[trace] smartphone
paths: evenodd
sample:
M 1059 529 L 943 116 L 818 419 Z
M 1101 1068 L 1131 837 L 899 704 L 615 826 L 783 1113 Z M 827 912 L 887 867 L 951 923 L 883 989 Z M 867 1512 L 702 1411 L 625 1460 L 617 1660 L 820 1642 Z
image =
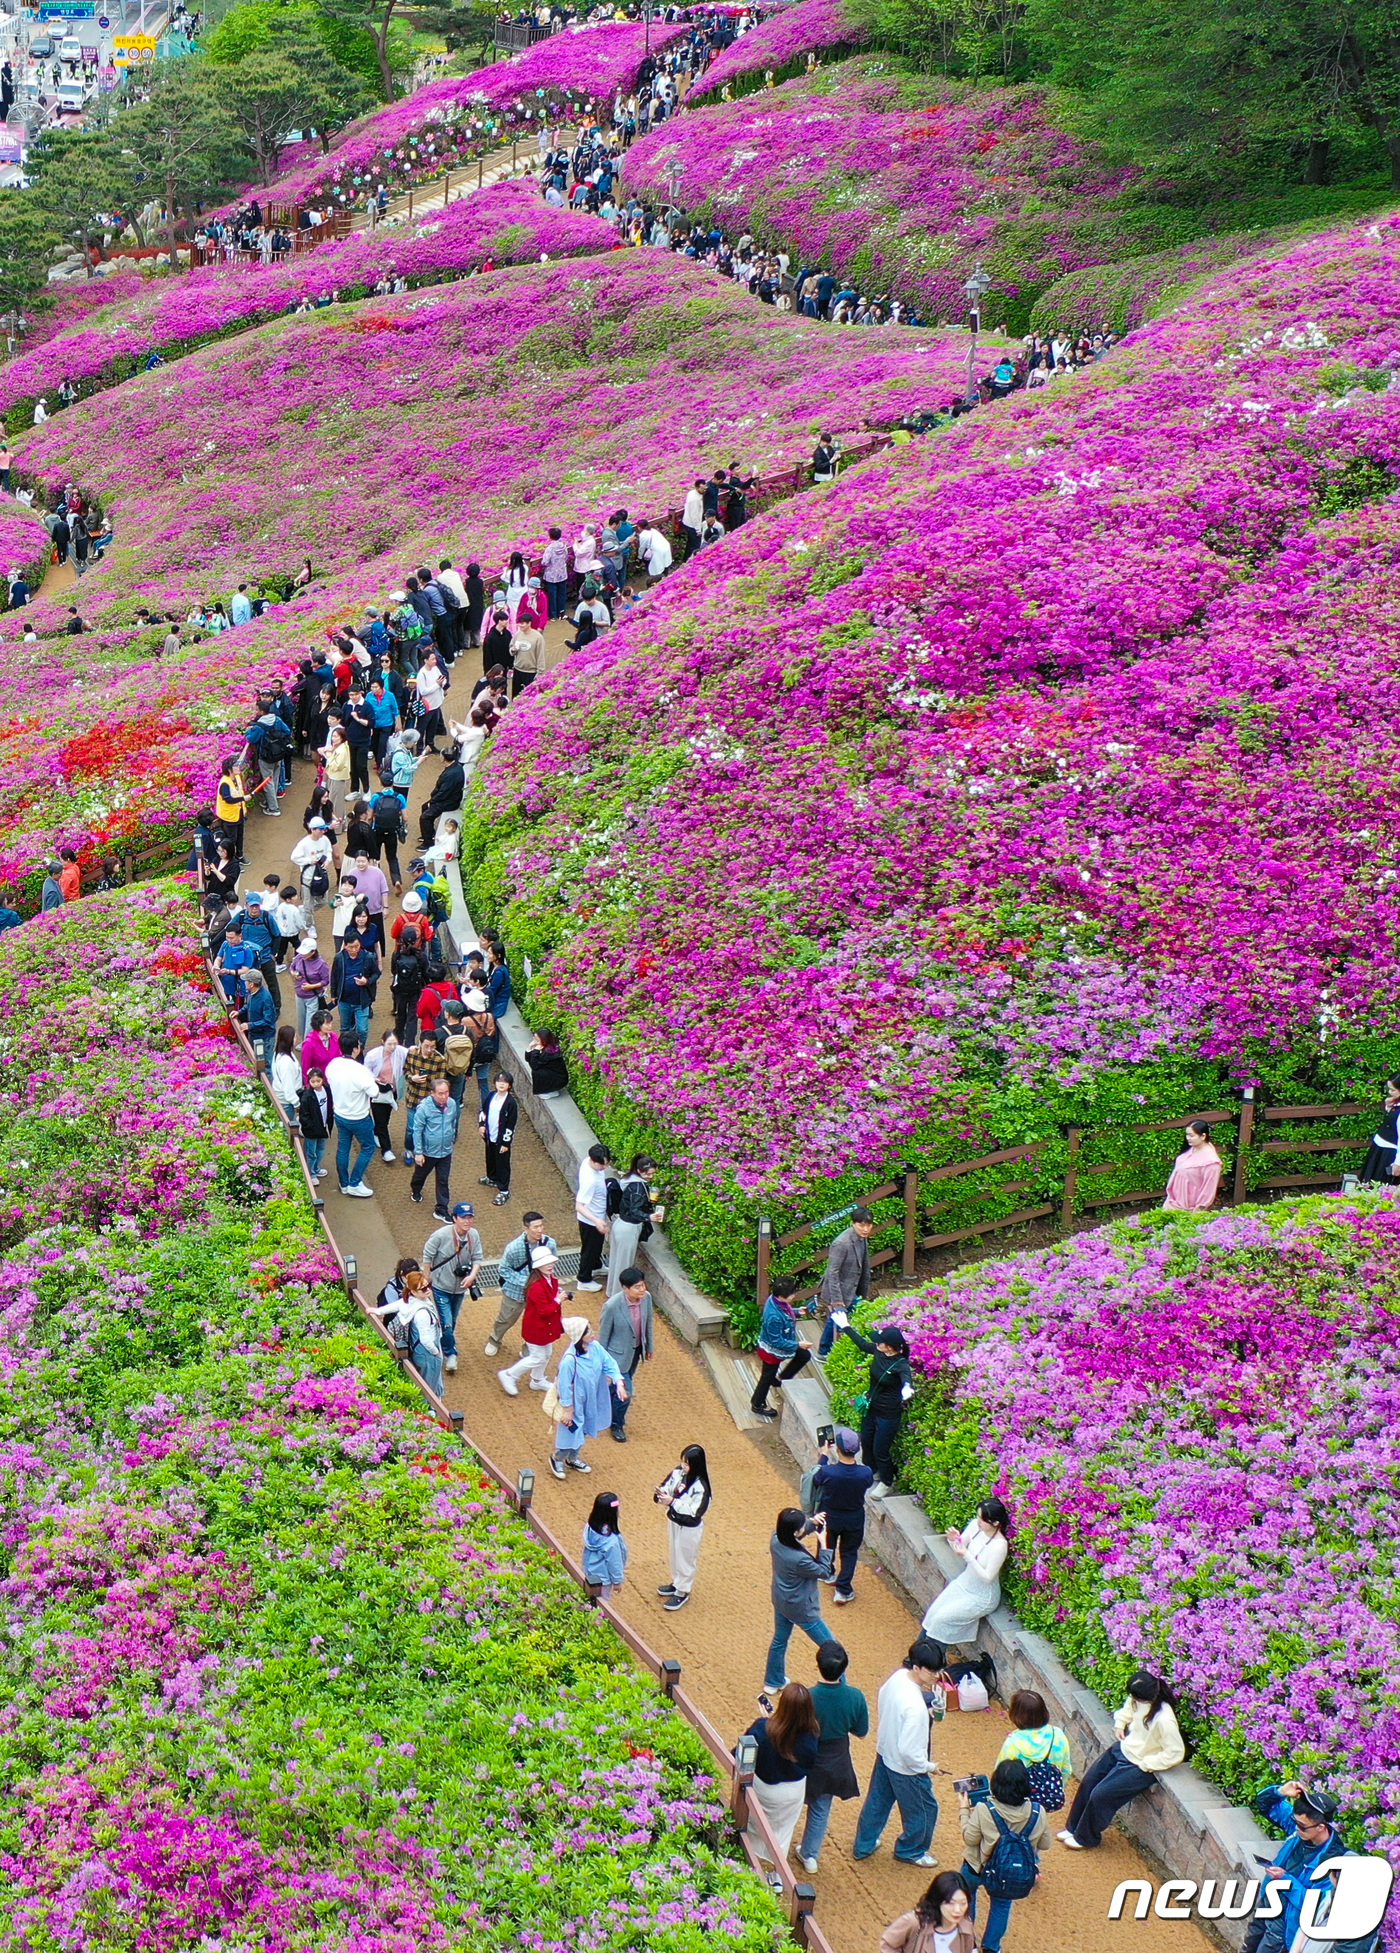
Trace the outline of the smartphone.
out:
M 970 1776 L 955 1779 L 953 1787 L 956 1794 L 971 1796 L 974 1787 L 975 1779 Z
M 816 1435 L 818 1446 L 824 1446 L 834 1442 L 834 1425 L 826 1424 L 818 1427 Z

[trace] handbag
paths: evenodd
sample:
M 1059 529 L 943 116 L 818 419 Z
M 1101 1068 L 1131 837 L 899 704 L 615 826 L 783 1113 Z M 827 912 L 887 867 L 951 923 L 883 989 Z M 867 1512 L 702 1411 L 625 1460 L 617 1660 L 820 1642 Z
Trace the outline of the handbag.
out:
M 1052 1733 L 1047 1739 L 1045 1757 L 1027 1765 L 1033 1799 L 1047 1813 L 1058 1812 L 1065 1805 L 1065 1788 L 1063 1776 L 1059 1768 L 1048 1761 L 1055 1739 Z
M 565 1411 L 561 1405 L 555 1382 L 551 1381 L 543 1396 L 541 1408 L 553 1424 L 562 1424 L 571 1412 Z

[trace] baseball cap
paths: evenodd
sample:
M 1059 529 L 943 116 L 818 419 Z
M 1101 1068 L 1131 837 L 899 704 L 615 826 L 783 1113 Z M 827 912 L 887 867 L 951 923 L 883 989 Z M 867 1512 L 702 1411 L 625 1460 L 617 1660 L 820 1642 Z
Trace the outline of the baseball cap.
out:
M 319 817 L 313 817 L 308 824 L 308 831 L 325 830 L 327 824 L 323 818 Z
M 839 1451 L 848 1456 L 858 1455 L 860 1448 L 860 1440 L 857 1434 L 848 1427 L 838 1427 L 834 1433 L 834 1440 Z
M 1325 1791 L 1303 1789 L 1293 1801 L 1294 1815 L 1305 1813 L 1321 1821 L 1332 1822 L 1336 1817 L 1340 1807 L 1337 1799 Z
M 455 1204 L 451 1210 L 452 1218 L 470 1218 L 474 1216 L 474 1206 L 468 1202 L 462 1201 Z

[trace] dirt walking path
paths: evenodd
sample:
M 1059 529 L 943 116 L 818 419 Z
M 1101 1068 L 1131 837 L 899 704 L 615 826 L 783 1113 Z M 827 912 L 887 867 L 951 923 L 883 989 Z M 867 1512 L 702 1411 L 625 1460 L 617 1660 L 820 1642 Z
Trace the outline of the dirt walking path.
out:
M 447 1402 L 464 1413 L 466 1435 L 508 1472 L 534 1467 L 540 1513 L 565 1541 L 576 1541 L 596 1491 L 617 1492 L 631 1555 L 620 1611 L 662 1656 L 680 1659 L 687 1687 L 719 1728 L 735 1737 L 753 1720 L 771 1628 L 768 1545 L 776 1513 L 795 1499 L 797 1467 L 773 1431 L 739 1432 L 697 1356 L 659 1320 L 656 1355 L 642 1374 L 625 1446 L 602 1434 L 586 1447 L 593 1473 L 557 1483 L 548 1472 L 549 1429 L 532 1392 L 508 1399 L 482 1349 L 500 1298 L 493 1293 L 464 1307 L 459 1330 L 460 1370 L 446 1385 Z M 1107 1922 L 1108 1901 L 1118 1881 L 1151 1873 L 1127 1838 L 1112 1830 L 1100 1852 L 1074 1854 L 1055 1844 L 1045 1855 L 1041 1887 L 1014 1911 L 1005 1953 L 1205 1953 L 1200 1929 L 1156 1920 Z M 859 1803 L 838 1804 L 817 1875 L 818 1918 L 839 1953 L 874 1953 L 884 1924 L 912 1905 L 932 1875 L 893 1861 L 896 1819 L 875 1856 L 857 1865 L 849 1855 Z M 474 1130 L 459 1139 L 451 1192 L 474 1202 L 486 1253 L 493 1258 L 518 1231 L 524 1210 L 540 1210 L 562 1247 L 578 1245 L 571 1193 L 526 1121 L 517 1140 L 512 1201 L 500 1209 L 477 1181 L 485 1166 Z M 369 1167 L 374 1201 L 344 1200 L 326 1180 L 328 1216 L 343 1249 L 358 1255 L 361 1287 L 375 1293 L 401 1254 L 419 1255 L 432 1228 L 431 1192 L 421 1207 L 409 1201 L 409 1175 L 401 1160 Z M 668 1577 L 664 1521 L 650 1496 L 685 1444 L 705 1445 L 715 1491 L 692 1601 L 685 1609 L 668 1615 L 654 1589 Z M 863 1564 L 854 1605 L 837 1610 L 823 1588 L 823 1612 L 851 1653 L 850 1678 L 871 1700 L 901 1659 L 918 1626 L 909 1603 L 891 1579 Z M 951 1714 L 935 1731 L 939 1817 L 934 1849 L 942 1867 L 958 1867 L 963 1857 L 951 1778 L 967 1771 L 990 1771 L 1009 1724 L 997 1706 L 984 1716 Z M 245 888 L 259 888 L 263 873 L 286 869 L 288 852 L 298 839 L 312 771 L 299 762 L 281 821 L 250 817 Z M 796 1633 L 787 1659 L 790 1678 L 816 1680 L 813 1646 Z M 867 1783 L 875 1746 L 870 1739 L 854 1745 L 858 1776 Z M 382 1033 L 389 1015 L 386 989 L 374 1016 L 372 1042 Z M 480 663 L 470 651 L 459 661 L 468 693 Z M 603 1295 L 577 1298 L 596 1326 Z M 420 770 L 421 792 L 430 791 L 438 772 L 431 759 Z M 550 629 L 551 663 L 558 657 L 564 628 Z

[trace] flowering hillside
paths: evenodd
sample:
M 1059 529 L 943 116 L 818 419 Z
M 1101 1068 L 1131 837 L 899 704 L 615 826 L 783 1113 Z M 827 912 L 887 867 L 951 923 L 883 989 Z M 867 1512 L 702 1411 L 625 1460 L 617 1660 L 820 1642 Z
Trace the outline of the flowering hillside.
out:
M 1400 1865 L 1400 1720 L 1392 1685 L 1400 1664 L 1395 1406 L 1400 1383 L 1400 1210 L 1391 1198 L 1303 1201 L 1262 1212 L 1128 1222 L 1013 1261 L 981 1264 L 878 1309 L 905 1328 L 923 1385 L 910 1411 L 902 1478 L 924 1500 L 932 1525 L 963 1525 L 978 1501 L 996 1491 L 1013 1515 L 1007 1594 L 1020 1619 L 1049 1636 L 1079 1677 L 1114 1702 L 1136 1667 L 1166 1674 L 1183 1694 L 1200 1767 L 1242 1802 L 1267 1783 L 1299 1778 L 1337 1794 L 1359 1845 L 1383 1845 Z M 845 1343 L 831 1360 L 839 1394 L 860 1388 L 861 1365 Z
M 798 70 L 808 55 L 860 43 L 865 37 L 865 28 L 852 17 L 845 0 L 798 0 L 796 4 L 774 13 L 725 49 L 693 85 L 687 98 L 689 103 L 716 96 L 727 86 L 739 93 L 760 81 L 766 70 L 781 78 Z
M 209 795 L 260 677 L 287 672 L 327 624 L 380 601 L 426 553 L 501 565 L 518 542 L 537 549 L 552 519 L 578 527 L 625 503 L 637 514 L 678 508 L 694 476 L 739 455 L 765 475 L 807 458 L 822 423 L 850 434 L 865 416 L 884 422 L 945 395 L 959 381 L 965 338 L 877 328 L 853 342 L 815 322 L 781 317 L 679 259 L 620 252 L 615 258 L 496 273 L 437 292 L 284 320 L 141 377 L 59 415 L 23 440 L 17 460 L 48 483 L 72 478 L 101 491 L 115 513 L 117 544 L 78 593 L 96 636 L 58 640 L 73 591 L 40 600 L 25 613 L 46 636 L 41 660 L 8 651 L 11 715 L 0 734 L 0 885 L 35 896 L 40 858 L 57 842 L 97 851 L 162 839 Z M 159 657 L 162 631 L 133 631 L 138 601 L 165 611 L 231 592 L 240 580 L 286 575 L 310 554 L 321 579 L 293 601 L 228 637 Z
M 569 130 L 584 113 L 609 108 L 617 95 L 632 88 L 648 44 L 648 31 L 642 23 L 607 21 L 567 28 L 516 56 L 462 76 L 435 81 L 348 127 L 329 154 L 276 180 L 262 195 L 273 202 L 308 203 L 320 199 L 359 207 L 380 184 L 395 193 L 437 175 L 463 158 L 508 144 L 515 134 L 533 141 L 542 122 Z M 687 32 L 685 25 L 650 24 L 649 46 L 656 51 Z
M 1276 255 L 1286 250 L 1291 237 L 1286 229 L 1240 231 L 1196 239 L 1169 249 L 1067 273 L 1039 296 L 1028 321 L 1033 330 L 1092 334 L 1108 328 L 1120 333 L 1139 327 L 1175 294 L 1178 301 L 1184 296 L 1183 290 L 1239 261 L 1265 254 Z
M 881 60 L 869 57 L 820 70 L 776 88 L 674 118 L 634 144 L 623 164 L 627 187 L 659 196 L 669 194 L 668 168 L 679 162 L 678 200 L 685 209 L 711 216 L 732 233 L 746 227 L 783 243 L 805 263 L 823 262 L 868 292 L 900 295 L 932 319 L 961 320 L 967 311 L 962 285 L 979 260 L 992 279 L 987 318 L 1020 317 L 1036 294 L 1064 273 L 1143 249 L 1141 229 L 1117 203 L 1129 173 L 1107 170 L 1093 153 L 1048 119 L 1045 99 L 1038 90 L 984 87 L 890 73 Z
M 574 659 L 502 726 L 478 788 L 477 898 L 534 962 L 537 1016 L 562 1025 L 597 1080 L 595 1111 L 624 1140 L 640 1123 L 687 1171 L 670 1213 L 693 1267 L 729 1294 L 742 1293 L 757 1205 L 830 1210 L 896 1161 L 941 1160 L 1171 1104 L 1198 1110 L 1252 1076 L 1348 1098 L 1393 1064 L 1400 935 L 1396 738 L 1400 694 L 1400 385 L 1400 218 L 1236 269 L 1078 380 L 987 409 L 945 434 L 879 458 L 745 527 L 703 571 L 673 576 L 646 613 Z
M 32 588 L 36 589 L 47 566 L 50 544 L 48 532 L 40 517 L 23 504 L 7 499 L 0 501 L 0 571 L 10 576 L 21 570 L 25 572 Z
M 414 287 L 444 282 L 480 268 L 488 258 L 498 265 L 601 253 L 614 247 L 617 234 L 598 218 L 550 209 L 532 184 L 505 182 L 462 197 L 438 211 L 424 211 L 412 226 L 389 225 L 321 245 L 282 264 L 207 268 L 190 274 L 154 279 L 0 368 L 0 408 L 15 432 L 31 423 L 34 398 L 54 392 L 65 377 L 85 393 L 130 375 L 153 349 L 167 359 L 203 343 L 228 336 L 334 293 L 343 301 L 366 295 L 384 277 L 402 276 Z
M 124 622 L 140 597 L 160 604 L 228 591 L 242 578 L 291 570 L 305 554 L 327 575 L 395 550 L 370 587 L 381 594 L 411 566 L 405 538 L 427 535 L 498 564 L 517 541 L 541 544 L 549 521 L 599 518 L 621 503 L 642 514 L 678 508 L 694 476 L 739 455 L 764 474 L 806 459 L 828 416 L 849 433 L 865 416 L 887 422 L 948 393 L 965 358 L 964 337 L 869 330 L 856 345 L 819 324 L 772 313 L 681 258 L 638 252 L 499 273 L 429 293 L 283 320 L 129 382 L 51 420 L 23 441 L 21 463 L 45 482 L 74 477 L 112 499 L 119 513 L 116 549 L 83 591 L 97 621 Z
M 352 1945 L 387 1953 L 574 1943 L 686 1953 L 711 1936 L 742 1953 L 771 1948 L 778 1912 L 734 1849 L 707 1754 L 458 1442 L 442 1436 L 345 1300 L 271 1105 L 252 1085 L 203 978 L 189 892 L 162 885 L 60 911 L 0 941 L 0 1030 L 7 1059 L 0 1115 L 0 1515 L 5 1535 L 6 1699 L 0 1726 L 0 1948 L 255 1946 L 273 1953 L 325 1953 Z

